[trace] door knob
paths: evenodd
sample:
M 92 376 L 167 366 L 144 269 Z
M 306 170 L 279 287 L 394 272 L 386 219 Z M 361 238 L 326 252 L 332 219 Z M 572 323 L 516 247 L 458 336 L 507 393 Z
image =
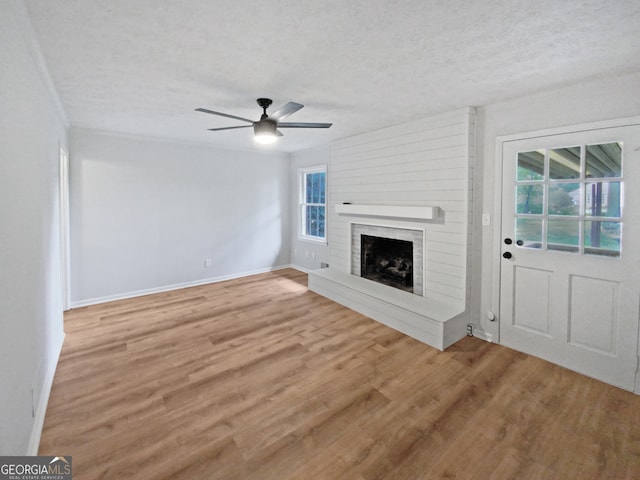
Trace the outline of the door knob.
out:
M 513 242 L 511 238 L 506 238 L 505 237 L 504 242 L 506 245 L 511 245 Z
M 516 243 L 518 246 L 522 246 L 524 244 L 523 240 L 517 240 Z
M 502 256 L 504 257 L 502 258 L 508 259 L 512 258 L 512 254 L 509 252 L 504 252 Z

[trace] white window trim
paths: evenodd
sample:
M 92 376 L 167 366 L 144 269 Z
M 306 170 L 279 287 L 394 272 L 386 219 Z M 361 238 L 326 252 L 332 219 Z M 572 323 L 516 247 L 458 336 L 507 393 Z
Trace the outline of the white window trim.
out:
M 327 164 L 310 167 L 306 167 L 298 169 L 298 238 L 301 240 L 322 244 L 327 244 L 327 232 L 328 228 L 327 223 L 327 207 L 328 203 L 327 198 L 328 194 L 327 189 Z M 306 191 L 305 176 L 312 173 L 325 173 L 325 204 L 315 204 L 318 205 L 324 205 L 325 209 L 325 219 L 324 238 L 317 237 L 304 234 L 305 217 L 304 208 L 307 204 L 304 202 Z

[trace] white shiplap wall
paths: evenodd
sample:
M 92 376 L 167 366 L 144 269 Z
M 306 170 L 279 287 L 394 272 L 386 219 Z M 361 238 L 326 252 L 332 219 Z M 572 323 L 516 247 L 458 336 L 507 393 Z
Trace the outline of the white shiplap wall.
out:
M 439 206 L 444 212 L 444 223 L 426 223 L 426 272 L 425 297 L 465 306 L 467 301 L 468 257 L 472 187 L 475 120 L 475 108 L 467 108 L 337 141 L 331 147 L 328 177 L 330 267 L 349 274 L 349 223 L 352 219 L 335 213 L 334 205 L 345 202 L 356 204 L 412 205 Z

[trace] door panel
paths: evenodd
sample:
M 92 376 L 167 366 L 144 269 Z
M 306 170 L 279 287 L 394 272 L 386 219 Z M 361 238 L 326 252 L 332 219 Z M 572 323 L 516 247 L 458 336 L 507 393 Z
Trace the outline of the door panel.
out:
M 640 314 L 640 258 L 638 246 L 640 239 L 640 125 L 600 129 L 509 141 L 502 143 L 503 180 L 502 191 L 502 245 L 500 295 L 500 342 L 509 347 L 535 355 L 587 375 L 629 390 L 635 390 L 638 356 L 638 326 Z
M 619 282 L 615 282 L 571 274 L 569 295 L 571 299 L 571 307 L 569 313 L 569 342 L 576 346 L 594 350 L 603 354 L 615 356 L 617 352 L 616 340 L 618 335 L 618 305 L 620 301 L 618 293 Z
M 515 327 L 546 336 L 550 336 L 550 317 L 549 312 L 551 271 L 516 265 L 513 277 L 514 299 L 513 324 Z

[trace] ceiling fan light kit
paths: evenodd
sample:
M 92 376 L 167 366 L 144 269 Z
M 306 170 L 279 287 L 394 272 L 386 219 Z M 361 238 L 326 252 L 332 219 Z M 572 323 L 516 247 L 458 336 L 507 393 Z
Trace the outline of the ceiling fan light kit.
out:
M 254 139 L 257 143 L 264 144 L 270 144 L 274 143 L 277 139 L 276 127 L 275 123 L 265 122 L 254 125 Z
M 254 130 L 254 140 L 259 143 L 264 144 L 271 144 L 275 142 L 278 136 L 277 125 L 277 121 L 270 120 L 265 110 L 271 105 L 272 101 L 270 99 L 260 98 L 257 101 L 258 105 L 263 108 L 263 113 L 259 121 L 253 124 Z
M 258 121 L 253 121 L 249 119 L 202 108 L 195 109 L 196 111 L 231 118 L 252 124 L 208 129 L 211 131 L 232 130 L 230 129 L 247 128 L 253 125 L 254 131 L 254 138 L 256 142 L 263 144 L 270 144 L 275 142 L 279 136 L 284 136 L 277 128 L 328 128 L 333 124 L 329 123 L 318 123 L 292 122 L 282 123 L 281 120 L 303 108 L 303 105 L 295 102 L 289 102 L 275 112 L 270 116 L 266 113 L 267 108 L 272 104 L 272 100 L 267 98 L 258 98 L 257 103 L 263 110 L 261 117 Z

